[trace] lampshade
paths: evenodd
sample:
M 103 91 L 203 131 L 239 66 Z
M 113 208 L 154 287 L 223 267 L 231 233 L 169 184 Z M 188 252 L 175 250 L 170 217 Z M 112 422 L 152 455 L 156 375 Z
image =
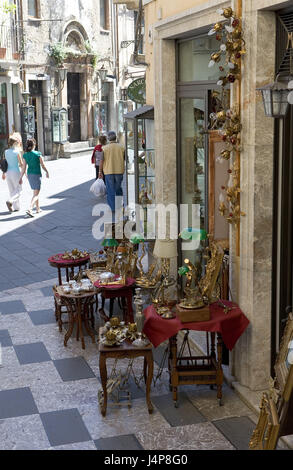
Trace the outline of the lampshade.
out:
M 138 244 L 145 241 L 144 240 L 144 239 L 142 235 L 138 234 L 135 234 L 131 236 L 130 241 L 133 244 Z
M 203 229 L 201 229 L 191 228 L 190 227 L 188 228 L 183 229 L 179 236 L 184 240 L 205 240 L 207 237 L 207 232 Z
M 102 243 L 102 246 L 107 247 L 117 247 L 118 245 L 118 244 L 117 240 L 116 240 L 112 238 L 113 239 L 104 239 Z
M 177 252 L 177 240 L 158 240 L 160 239 L 156 240 L 154 249 L 153 254 L 155 257 L 162 258 L 167 258 L 169 259 L 177 257 L 178 253 Z

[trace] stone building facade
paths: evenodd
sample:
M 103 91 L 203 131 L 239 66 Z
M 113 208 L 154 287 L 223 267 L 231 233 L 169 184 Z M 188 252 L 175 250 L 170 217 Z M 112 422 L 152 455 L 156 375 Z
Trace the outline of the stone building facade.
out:
M 280 309 L 273 298 L 287 294 L 289 309 L 292 304 L 292 258 L 288 265 L 289 280 L 287 292 L 282 294 L 277 284 L 283 259 L 272 248 L 278 249 L 278 232 L 282 233 L 276 202 L 282 190 L 276 186 L 276 165 L 282 152 L 285 163 L 290 157 L 282 151 L 283 122 L 265 117 L 261 94 L 255 90 L 258 86 L 275 81 L 278 56 L 276 45 L 277 17 L 280 11 L 290 10 L 291 2 L 272 0 L 245 1 L 199 0 L 183 0 L 179 3 L 166 0 L 143 0 L 146 24 L 146 60 L 149 64 L 146 74 L 147 86 L 147 105 L 154 105 L 155 123 L 156 176 L 161 181 L 156 192 L 156 203 L 180 204 L 186 195 L 189 178 L 182 179 L 185 170 L 188 140 L 193 138 L 195 130 L 194 118 L 202 130 L 201 135 L 207 136 L 208 112 L 204 102 L 206 96 L 217 89 L 217 79 L 208 67 L 211 53 L 217 50 L 208 34 L 212 26 L 223 19 L 216 10 L 231 7 L 242 15 L 246 53 L 243 62 L 241 85 L 242 133 L 242 150 L 240 159 L 241 177 L 241 210 L 247 215 L 241 219 L 239 232 L 227 224 L 227 234 L 230 256 L 230 284 L 233 300 L 237 301 L 250 321 L 250 325 L 230 355 L 228 375 L 232 375 L 235 387 L 245 396 L 268 387 L 269 379 L 278 348 L 286 313 L 284 308 Z M 206 160 L 201 162 L 201 173 L 198 178 L 207 206 L 209 202 L 208 168 L 209 162 L 209 140 L 205 144 Z M 231 104 L 235 103 L 236 85 L 231 85 Z M 283 125 L 292 129 L 292 121 L 288 122 L 290 110 Z M 194 340 L 203 348 L 203 338 L 197 335 Z M 278 135 L 279 149 L 275 147 Z
M 0 59 L 0 80 L 6 83 L 8 96 L 7 103 L 8 124 L 3 140 L 4 146 L 8 133 L 14 129 L 24 131 L 22 112 L 26 92 L 29 92 L 28 104 L 34 106 L 35 124 L 34 135 L 37 140 L 39 150 L 48 158 L 77 156 L 90 151 L 96 143 L 98 135 L 110 129 L 118 129 L 121 124 L 121 116 L 127 109 L 127 97 L 121 98 L 120 88 L 126 88 L 130 77 L 127 70 L 132 55 L 135 32 L 135 10 L 129 10 L 124 6 L 116 5 L 110 0 L 68 0 L 64 1 L 32 0 L 17 0 L 16 9 L 8 15 L 10 48 L 4 59 Z M 64 119 L 63 124 L 62 138 L 56 138 L 56 127 L 60 109 L 68 115 L 68 133 Z M 121 45 L 122 40 L 131 40 L 130 48 L 121 49 Z M 14 58 L 13 52 L 17 52 L 18 56 Z M 18 38 L 13 43 L 11 37 Z

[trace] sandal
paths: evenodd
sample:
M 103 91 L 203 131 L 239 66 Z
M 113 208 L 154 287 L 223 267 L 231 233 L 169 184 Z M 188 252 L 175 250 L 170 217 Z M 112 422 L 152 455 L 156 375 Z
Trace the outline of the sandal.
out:
M 11 214 L 13 212 L 12 207 L 12 203 L 8 201 L 7 200 L 6 204 L 9 211 Z
M 27 210 L 26 213 L 29 217 L 33 218 L 34 217 L 33 213 L 29 210 Z

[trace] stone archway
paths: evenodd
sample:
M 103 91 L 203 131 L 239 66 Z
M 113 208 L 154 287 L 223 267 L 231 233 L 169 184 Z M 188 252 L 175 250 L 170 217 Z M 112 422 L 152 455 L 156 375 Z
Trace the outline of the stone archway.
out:
M 86 31 L 82 24 L 76 21 L 70 21 L 65 27 L 63 35 L 63 40 L 66 46 L 70 49 L 72 48 L 72 52 L 86 53 L 86 48 L 85 44 L 89 39 Z

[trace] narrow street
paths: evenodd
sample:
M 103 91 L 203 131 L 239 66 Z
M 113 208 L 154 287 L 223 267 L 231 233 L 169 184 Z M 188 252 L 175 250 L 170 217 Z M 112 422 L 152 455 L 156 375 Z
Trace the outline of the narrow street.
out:
M 2 365 L 0 369 L 0 449 L 67 449 L 134 450 L 138 449 L 215 450 L 247 449 L 254 426 L 255 416 L 228 386 L 224 385 L 224 406 L 219 408 L 215 391 L 206 386 L 187 386 L 179 389 L 179 409 L 174 407 L 168 384 L 168 375 L 166 369 L 150 392 L 155 411 L 149 416 L 145 402 L 145 393 L 141 378 L 142 362 L 137 358 L 129 384 L 132 395 L 132 406 L 129 410 L 126 403 L 117 408 L 109 405 L 106 417 L 101 417 L 97 396 L 100 387 L 98 359 L 98 345 L 86 338 L 86 349 L 82 350 L 79 342 L 72 336 L 66 349 L 63 344 L 63 334 L 59 332 L 55 320 L 52 287 L 56 282 L 56 273 L 47 260 L 50 255 L 77 247 L 81 249 L 98 249 L 99 243 L 91 235 L 93 221 L 92 208 L 97 199 L 88 191 L 95 177 L 89 156 L 46 162 L 50 175 L 50 180 L 43 179 L 41 194 L 42 213 L 33 219 L 26 218 L 25 212 L 32 194 L 26 179 L 24 183 L 20 212 L 9 215 L 6 207 L 7 189 L 6 183 L 1 181 L 0 191 L 1 279 L 0 310 L 0 338 L 2 346 Z M 155 377 L 165 348 L 161 347 L 154 351 Z M 135 380 L 139 380 L 140 389 L 136 386 Z M 96 331 L 100 321 L 96 317 Z M 126 368 L 128 364 L 123 361 L 122 367 Z

